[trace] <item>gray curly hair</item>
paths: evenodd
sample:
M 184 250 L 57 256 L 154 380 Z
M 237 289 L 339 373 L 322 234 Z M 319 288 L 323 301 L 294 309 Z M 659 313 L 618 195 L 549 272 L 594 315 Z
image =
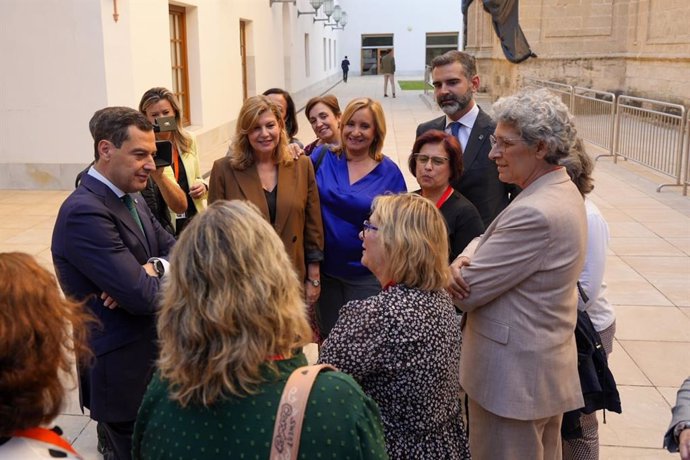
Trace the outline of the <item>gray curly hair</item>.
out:
M 572 116 L 560 98 L 544 88 L 535 89 L 531 88 L 523 90 L 513 95 L 501 98 L 492 106 L 495 120 L 509 125 L 515 128 L 529 145 L 534 145 L 540 141 L 546 144 L 548 152 L 544 158 L 547 163 L 558 165 L 560 160 L 568 155 L 577 138 L 577 133 Z

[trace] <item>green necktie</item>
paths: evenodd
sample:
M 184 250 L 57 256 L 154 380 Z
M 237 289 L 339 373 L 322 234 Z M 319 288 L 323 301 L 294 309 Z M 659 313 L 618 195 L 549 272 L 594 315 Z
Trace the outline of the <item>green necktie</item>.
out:
M 125 194 L 122 198 L 122 200 L 128 209 L 133 218 L 144 235 L 145 235 L 144 229 L 138 213 L 133 200 L 129 194 Z

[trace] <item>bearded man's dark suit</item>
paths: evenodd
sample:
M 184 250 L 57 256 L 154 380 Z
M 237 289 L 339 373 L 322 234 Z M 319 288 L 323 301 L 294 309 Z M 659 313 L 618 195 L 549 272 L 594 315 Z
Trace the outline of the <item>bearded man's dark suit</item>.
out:
M 463 161 L 464 171 L 462 177 L 453 181 L 451 185 L 477 207 L 486 228 L 498 214 L 508 205 L 511 193 L 515 194 L 515 187 L 499 182 L 498 173 L 495 163 L 488 158 L 491 147 L 489 137 L 495 130 L 495 124 L 489 115 L 479 108 L 479 112 L 471 131 L 466 147 L 463 152 Z M 444 131 L 446 126 L 446 115 L 421 124 L 417 128 L 416 137 L 431 129 Z
M 51 250 L 56 273 L 64 293 L 79 301 L 84 301 L 99 322 L 91 327 L 90 344 L 95 356 L 93 365 L 79 368 L 80 397 L 81 405 L 90 409 L 91 418 L 100 422 L 134 422 L 157 355 L 155 318 L 160 278 L 148 276 L 142 265 L 151 257 L 167 256 L 175 240 L 153 217 L 140 194 L 132 194 L 143 228 L 143 233 L 126 206 L 106 184 L 85 173 L 80 185 L 65 201 L 59 211 L 53 233 Z M 115 309 L 106 308 L 99 296 L 105 291 L 119 304 Z

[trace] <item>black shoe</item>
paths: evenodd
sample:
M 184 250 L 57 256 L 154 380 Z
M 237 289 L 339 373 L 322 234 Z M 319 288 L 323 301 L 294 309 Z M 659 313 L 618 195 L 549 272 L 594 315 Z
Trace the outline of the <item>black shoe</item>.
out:
M 388 97 L 388 95 L 386 94 L 384 94 L 384 97 Z

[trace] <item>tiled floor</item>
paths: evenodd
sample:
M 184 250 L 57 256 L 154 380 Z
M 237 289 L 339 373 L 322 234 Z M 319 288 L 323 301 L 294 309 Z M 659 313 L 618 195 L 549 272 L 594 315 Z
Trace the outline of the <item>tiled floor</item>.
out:
M 607 423 L 601 426 L 601 459 L 667 459 L 673 457 L 661 449 L 662 437 L 670 418 L 670 407 L 675 400 L 675 390 L 690 373 L 690 197 L 682 197 L 678 188 L 666 188 L 659 194 L 654 189 L 663 179 L 641 167 L 623 162 L 614 165 L 609 157 L 598 160 L 595 173 L 596 187 L 591 196 L 608 220 L 612 235 L 606 276 L 609 286 L 608 296 L 617 309 L 617 338 L 611 360 L 611 367 L 618 382 L 623 404 L 623 415 L 607 413 Z M 33 254 L 51 271 L 50 239 L 57 208 L 70 191 L 0 191 L 0 251 L 23 251 Z M 418 185 L 406 169 L 406 159 L 413 142 L 417 124 L 440 115 L 438 109 L 429 107 L 420 92 L 398 92 L 396 99 L 382 97 L 382 79 L 377 77 L 351 77 L 347 84 L 339 84 L 331 91 L 339 97 L 343 108 L 352 97 L 367 96 L 381 100 L 385 110 L 388 130 L 384 152 L 399 163 L 411 190 Z M 86 459 L 97 459 L 94 423 L 80 413 L 76 391 L 71 391 L 68 404 L 57 422 Z M 315 138 L 304 115 L 300 114 L 300 138 L 306 143 Z M 214 158 L 202 154 L 202 165 L 208 170 Z M 602 153 L 590 146 L 590 154 Z M 299 108 L 307 101 L 296 101 Z

